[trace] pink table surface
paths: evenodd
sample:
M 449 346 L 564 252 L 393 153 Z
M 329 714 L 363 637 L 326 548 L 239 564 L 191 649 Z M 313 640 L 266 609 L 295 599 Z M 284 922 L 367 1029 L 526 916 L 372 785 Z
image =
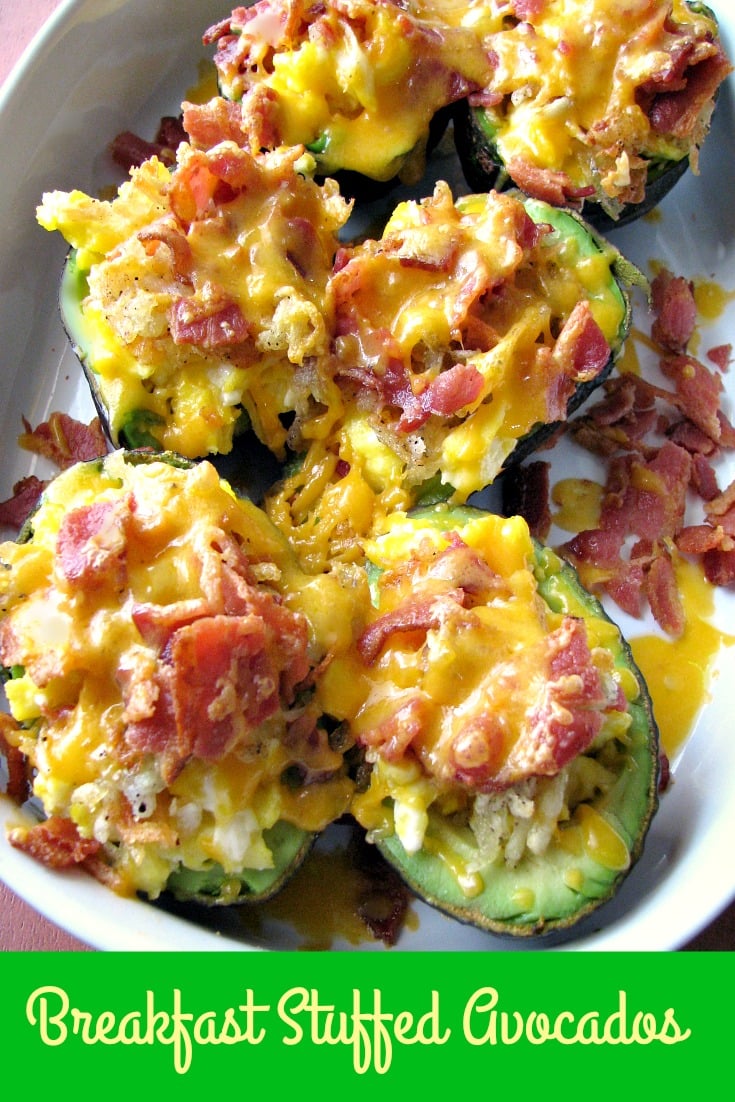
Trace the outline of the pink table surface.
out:
M 83 951 L 89 947 L 44 918 L 0 881 L 0 951 Z M 56 0 L 0 0 L 0 85 L 5 81 L 27 45 L 46 20 L 60 4 Z M 735 902 L 685 948 L 699 950 L 735 951 Z M 228 7 L 225 1 L 223 11 Z

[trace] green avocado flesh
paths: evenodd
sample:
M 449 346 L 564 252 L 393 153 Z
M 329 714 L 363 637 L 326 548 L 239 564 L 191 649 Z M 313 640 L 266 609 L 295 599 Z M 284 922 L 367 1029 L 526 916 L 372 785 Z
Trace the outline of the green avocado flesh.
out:
M 252 903 L 265 900 L 275 894 L 298 868 L 311 850 L 316 837 L 282 820 L 269 830 L 264 832 L 264 839 L 273 856 L 274 868 L 261 870 L 245 869 L 236 877 L 225 873 L 217 863 L 205 870 L 197 871 L 182 867 L 169 877 L 167 889 L 176 899 L 212 905 L 222 905 Z
M 611 868 L 590 851 L 564 843 L 568 823 L 560 821 L 545 852 L 536 857 L 526 848 L 520 861 L 512 867 L 500 857 L 478 870 L 479 879 L 466 894 L 449 862 L 435 851 L 461 853 L 463 863 L 472 847 L 480 855 L 470 828 L 440 815 L 433 806 L 429 808 L 429 824 L 422 849 L 408 856 L 396 834 L 378 835 L 375 844 L 418 896 L 431 905 L 461 921 L 501 935 L 528 937 L 569 929 L 613 896 L 641 854 L 646 834 L 658 804 L 659 752 L 658 731 L 645 683 L 619 630 L 609 648 L 616 667 L 633 675 L 640 688 L 639 697 L 627 706 L 632 720 L 624 741 L 618 739 L 613 765 L 608 755 L 605 765 L 615 774 L 611 787 L 586 802 L 623 841 L 630 857 L 624 867 Z M 574 569 L 537 543 L 534 567 L 539 594 L 552 610 L 579 618 L 597 618 L 612 623 L 597 600 L 583 588 Z M 462 519 L 472 516 L 470 508 L 449 511 L 461 535 Z M 425 512 L 428 523 L 435 524 L 444 512 Z M 584 756 L 596 757 L 592 749 Z
M 95 367 L 96 347 L 97 338 L 94 329 L 87 324 L 82 306 L 84 299 L 88 292 L 86 272 L 79 267 L 76 250 L 72 248 L 67 255 L 62 273 L 59 297 L 61 320 L 75 354 L 80 362 L 104 431 L 113 446 L 132 449 L 149 448 L 160 451 L 162 446 L 155 428 L 162 424 L 160 416 L 152 410 L 141 409 L 128 412 L 121 425 L 113 425 Z

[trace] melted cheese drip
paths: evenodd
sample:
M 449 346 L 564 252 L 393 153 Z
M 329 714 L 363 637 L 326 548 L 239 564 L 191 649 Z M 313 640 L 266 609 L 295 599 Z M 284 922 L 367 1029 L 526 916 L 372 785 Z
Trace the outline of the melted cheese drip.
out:
M 735 301 L 735 291 L 727 291 L 714 281 L 706 280 L 694 280 L 694 295 L 698 313 L 701 318 L 708 321 L 713 321 L 720 317 L 729 302 Z
M 656 635 L 645 635 L 629 638 L 631 650 L 648 686 L 664 749 L 671 758 L 680 750 L 693 729 L 699 712 L 708 699 L 712 665 L 722 647 L 735 645 L 735 637 L 715 627 L 712 622 L 714 610 L 713 590 L 698 567 L 680 558 L 676 563 L 678 587 L 683 599 L 686 617 L 686 627 L 682 636 L 676 640 Z
M 280 924 L 287 924 L 299 940 L 298 948 L 305 951 L 322 951 L 334 949 L 337 943 L 344 942 L 354 947 L 374 942 L 361 915 L 361 908 L 375 901 L 380 906 L 380 893 L 375 893 L 375 884 L 362 873 L 348 840 L 330 837 L 329 848 L 315 847 L 304 863 L 278 894 L 254 907 L 240 908 L 237 917 L 238 932 L 247 934 L 256 941 L 263 938 L 272 946 Z M 402 926 L 407 929 L 416 929 L 419 921 L 415 911 L 409 907 Z
M 604 491 L 602 486 L 593 480 L 577 478 L 561 479 L 554 484 L 551 493 L 552 500 L 558 508 L 553 517 L 554 524 L 567 531 L 576 533 L 581 530 L 594 529 L 599 526 L 600 514 Z

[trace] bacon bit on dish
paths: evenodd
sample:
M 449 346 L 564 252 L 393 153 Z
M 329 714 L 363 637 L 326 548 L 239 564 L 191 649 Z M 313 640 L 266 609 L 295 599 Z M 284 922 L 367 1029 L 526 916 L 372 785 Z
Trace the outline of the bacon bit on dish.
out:
M 23 418 L 24 431 L 17 439 L 21 447 L 51 461 L 60 469 L 65 469 L 78 461 L 85 461 L 97 458 L 107 453 L 107 443 L 98 417 L 86 424 L 62 412 L 53 412 L 47 421 L 34 428 Z M 19 530 L 34 510 L 48 482 L 31 474 L 14 483 L 12 497 L 0 503 L 0 525 Z
M 27 476 L 14 484 L 12 497 L 0 503 L 0 525 L 10 527 L 19 530 L 35 508 L 47 482 L 39 479 L 35 476 Z
M 19 725 L 11 715 L 0 711 L 0 757 L 4 758 L 7 775 L 4 791 L 9 798 L 21 804 L 32 795 L 32 784 L 28 769 L 27 758 L 15 744 L 14 734 L 20 730 Z
M 354 836 L 350 846 L 350 856 L 362 882 L 356 906 L 357 914 L 374 938 L 389 946 L 394 946 L 404 926 L 410 903 L 411 895 L 406 885 L 394 868 L 387 863 L 376 846 L 367 842 L 362 834 Z
M 107 444 L 99 418 L 94 418 L 88 425 L 62 412 L 53 412 L 47 421 L 40 424 L 34 429 L 24 417 L 23 422 L 25 431 L 19 436 L 18 443 L 27 450 L 51 460 L 61 471 L 76 463 L 98 458 L 108 452 Z
M 693 284 L 682 277 L 674 275 L 664 268 L 653 281 L 651 286 L 652 300 L 655 317 L 651 331 L 654 341 L 660 346 L 673 352 L 681 352 L 686 349 L 695 329 L 697 313 Z
M 154 140 L 150 141 L 128 130 L 119 133 L 110 144 L 110 154 L 114 162 L 126 171 L 139 166 L 154 155 L 166 165 L 174 165 L 177 147 L 187 136 L 183 126 L 181 117 L 163 116 L 160 121 Z
M 59 869 L 68 868 L 82 863 L 88 858 L 98 853 L 102 844 L 93 839 L 84 839 L 79 835 L 76 825 L 69 819 L 58 816 L 53 816 L 48 819 L 29 828 L 17 828 L 10 831 L 8 837 L 11 844 L 49 867 Z
M 706 577 L 715 586 L 735 583 L 735 481 L 721 493 L 714 464 L 723 451 L 735 448 L 735 430 L 721 409 L 722 378 L 687 351 L 697 323 L 693 284 L 662 269 L 652 283 L 653 321 L 650 334 L 659 354 L 661 371 L 674 388 L 660 387 L 632 374 L 619 374 L 603 383 L 604 397 L 566 425 L 566 432 L 581 446 L 606 460 L 606 472 L 599 527 L 580 531 L 559 548 L 579 570 L 589 589 L 607 594 L 624 612 L 639 618 L 647 606 L 660 627 L 675 638 L 684 630 L 684 613 L 673 566 L 672 549 L 699 558 Z M 507 514 L 517 511 L 526 517 L 535 535 L 547 536 L 548 484 L 538 466 L 530 464 L 505 478 L 503 508 Z M 708 358 L 721 372 L 727 369 L 733 346 L 725 344 L 709 351 Z M 701 524 L 687 522 L 687 504 L 691 494 L 702 503 L 704 514 Z
M 707 350 L 706 355 L 709 360 L 722 372 L 727 371 L 732 358 L 733 347 L 731 343 L 725 343 Z

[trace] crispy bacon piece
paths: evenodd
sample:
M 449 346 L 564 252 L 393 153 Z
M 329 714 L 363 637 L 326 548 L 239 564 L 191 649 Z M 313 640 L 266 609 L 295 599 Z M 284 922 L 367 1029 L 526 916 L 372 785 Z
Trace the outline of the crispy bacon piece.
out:
M 594 194 L 594 187 L 575 188 L 569 176 L 564 172 L 541 168 L 520 157 L 511 157 L 508 161 L 506 167 L 509 175 L 517 186 L 529 195 L 555 206 L 568 206 L 580 208 L 585 197 Z
M 475 402 L 480 396 L 484 383 L 483 376 L 472 364 L 458 363 L 439 374 L 419 397 L 422 406 L 428 413 L 443 416 L 451 416 Z
M 580 570 L 589 565 L 595 568 L 596 581 L 589 583 L 591 588 L 604 591 L 624 610 L 634 616 L 640 616 L 644 597 L 648 599 L 653 613 L 660 625 L 673 634 L 680 634 L 682 626 L 670 592 L 663 585 L 668 576 L 664 567 L 656 567 L 649 588 L 648 578 L 655 562 L 664 554 L 665 540 L 676 536 L 684 524 L 687 492 L 690 484 L 692 459 L 688 452 L 671 442 L 666 442 L 648 462 L 633 454 L 618 456 L 609 465 L 599 528 L 580 532 L 564 544 L 562 550 Z M 640 537 L 628 556 L 624 556 L 624 543 L 630 534 Z
M 602 331 L 593 316 L 590 303 L 585 299 L 575 305 L 565 322 L 554 346 L 553 358 L 563 369 L 566 375 L 576 382 L 584 382 L 593 380 L 602 372 L 610 357 L 611 352 L 610 347 Z
M 96 459 L 107 453 L 107 444 L 99 419 L 95 417 L 89 424 L 85 424 L 63 412 L 53 412 L 47 421 L 34 428 L 23 418 L 24 431 L 17 440 L 21 447 L 49 459 L 61 469 L 65 469 L 75 463 Z
M 146 248 L 150 254 L 160 242 L 170 249 L 173 256 L 173 267 L 177 280 L 183 283 L 189 283 L 193 267 L 193 256 L 190 244 L 185 234 L 180 227 L 169 221 L 159 220 L 147 228 L 138 232 L 138 239 Z
M 163 116 L 160 120 L 154 140 L 148 140 L 129 130 L 123 131 L 116 135 L 109 147 L 110 154 L 114 162 L 126 171 L 141 165 L 154 156 L 169 167 L 175 163 L 178 146 L 187 136 L 180 116 Z
M 721 377 L 715 374 L 692 355 L 682 354 L 664 357 L 661 361 L 661 369 L 665 376 L 674 382 L 678 408 L 696 425 L 716 442 L 720 440 L 722 435 L 722 423 L 720 417 L 720 405 L 723 389 Z
M 115 163 L 128 172 L 134 167 L 138 167 L 155 155 L 164 165 L 171 166 L 176 162 L 176 152 L 180 143 L 187 138 L 180 116 L 164 116 L 160 120 L 154 140 L 148 140 L 128 129 L 116 135 L 109 147 L 110 155 Z
M 718 88 L 732 69 L 731 65 L 721 45 L 717 43 L 716 53 L 708 50 L 709 56 L 699 57 L 695 53 L 682 59 L 687 63 L 680 67 L 680 73 L 672 72 L 666 73 L 645 109 L 654 130 L 681 139 L 699 139 L 703 112 L 707 114 Z
M 428 704 L 423 698 L 416 696 L 401 704 L 394 713 L 384 720 L 375 728 L 364 735 L 362 740 L 365 745 L 379 748 L 381 756 L 388 761 L 399 761 L 404 757 L 412 743 L 420 736 L 426 719 Z
M 36 824 L 28 829 L 18 828 L 9 831 L 8 838 L 11 844 L 51 868 L 62 869 L 81 864 L 88 858 L 98 854 L 102 845 L 96 840 L 82 838 L 73 822 L 59 816 L 53 816 L 46 821 Z
M 411 896 L 405 883 L 397 872 L 383 857 L 375 845 L 367 842 L 363 834 L 357 834 L 352 839 L 349 847 L 350 863 L 359 873 L 362 883 L 357 902 L 357 913 L 374 937 L 390 947 L 396 943 L 405 921 Z
M 622 697 L 613 702 L 608 700 L 598 671 L 592 662 L 584 622 L 567 616 L 558 628 L 548 636 L 546 675 L 539 681 L 537 697 L 509 750 L 505 744 L 506 737 L 496 717 L 489 713 L 475 714 L 456 734 L 451 745 L 448 764 L 453 780 L 478 791 L 487 792 L 499 791 L 534 776 L 553 776 L 567 763 L 590 746 L 603 723 L 603 709 L 609 705 L 624 707 Z
M 309 676 L 308 632 L 305 620 L 281 604 L 277 596 L 254 583 L 247 558 L 235 541 L 220 533 L 201 565 L 202 597 L 162 606 L 143 602 L 134 603 L 131 616 L 144 641 L 158 653 L 153 672 L 143 665 L 119 669 L 117 677 L 122 691 L 126 723 L 125 740 L 132 749 L 161 755 L 163 779 L 172 780 L 191 756 L 212 762 L 221 759 L 235 743 L 244 742 L 280 705 L 291 706 L 298 688 Z M 315 717 L 309 716 L 310 730 L 315 726 Z
M 651 285 L 653 307 L 656 315 L 651 330 L 652 337 L 662 348 L 675 353 L 683 352 L 687 347 L 695 330 L 697 311 L 692 282 L 672 274 L 668 269 L 662 269 L 656 276 Z
M 646 576 L 646 593 L 651 610 L 655 620 L 671 637 L 678 638 L 683 633 L 685 626 L 685 616 L 680 593 L 678 588 L 672 560 L 668 551 L 664 547 L 652 560 Z
M 247 121 L 244 117 L 241 104 L 218 96 L 204 104 L 195 104 L 187 102 L 183 103 L 183 125 L 192 145 L 200 149 L 209 150 L 225 141 L 230 141 L 244 148 L 250 148 L 250 129 Z
M 706 356 L 720 371 L 725 372 L 728 368 L 732 358 L 733 347 L 731 343 L 725 343 L 713 347 L 707 350 Z
M 735 536 L 735 480 L 733 480 L 723 492 L 709 502 L 706 514 L 709 521 L 721 525 L 729 535 Z
M 397 426 L 399 431 L 406 433 L 414 432 L 427 422 L 432 415 L 450 417 L 478 400 L 482 393 L 484 382 L 482 374 L 470 363 L 458 363 L 441 372 L 420 393 L 415 393 L 412 387 L 410 374 L 400 359 L 390 357 L 383 375 L 357 367 L 349 371 L 341 371 L 340 375 L 342 379 L 354 378 L 363 387 L 378 393 L 383 405 L 401 410 Z
M 363 662 L 370 667 L 376 662 L 383 648 L 395 634 L 425 633 L 440 626 L 447 615 L 452 615 L 465 599 L 462 589 L 452 589 L 440 595 L 413 596 L 411 600 L 403 602 L 398 608 L 381 616 L 366 627 L 357 641 L 358 651 Z
M 238 617 L 217 616 L 200 619 L 176 632 L 171 640 L 172 694 L 177 733 L 185 738 L 185 745 L 179 749 L 184 758 L 192 755 L 206 761 L 215 761 L 223 757 L 242 733 L 241 720 L 247 730 L 257 727 L 279 707 L 280 695 L 277 640 L 269 639 L 265 623 L 258 617 Z
M 602 724 L 602 707 L 608 703 L 599 672 L 592 662 L 584 621 L 568 615 L 548 638 L 549 662 L 549 677 L 545 684 L 542 699 L 532 717 L 533 721 L 529 741 L 531 748 L 532 773 L 536 774 L 547 769 L 552 773 L 556 772 L 590 745 Z M 528 757 L 528 750 L 524 747 L 516 757 L 523 761 Z M 624 702 L 618 698 L 617 706 L 624 709 Z
M 25 756 L 12 740 L 13 736 L 19 731 L 19 725 L 12 716 L 5 712 L 0 712 L 0 755 L 5 759 L 7 775 L 7 781 L 5 787 L 5 793 L 11 799 L 20 804 L 24 802 L 31 794 L 31 785 L 28 762 Z
M 520 21 L 527 21 L 539 16 L 543 11 L 546 4 L 547 0 L 511 0 L 509 6 L 512 10 L 513 15 Z
M 648 463 L 632 456 L 623 456 L 612 463 L 602 507 L 601 527 L 618 532 L 622 538 L 629 533 L 652 540 L 673 536 L 683 522 L 686 505 L 686 495 L 690 479 L 691 457 L 687 451 L 667 441 Z
M 120 588 L 126 578 L 126 533 L 131 517 L 131 501 L 117 501 L 99 502 L 73 510 L 63 517 L 57 540 L 57 553 L 60 572 L 68 584 L 84 593 L 110 583 Z
M 208 303 L 203 303 L 191 297 L 181 297 L 173 306 L 171 317 L 171 335 L 176 344 L 192 344 L 207 349 L 212 349 L 244 342 L 249 337 L 250 328 L 238 304 L 234 302 L 213 305 Z
M 173 631 L 166 645 L 153 678 L 144 673 L 142 682 L 134 670 L 121 670 L 119 676 L 128 722 L 125 734 L 126 742 L 135 750 L 160 754 L 163 777 L 169 784 L 192 756 L 207 761 L 218 761 L 237 743 L 244 743 L 254 730 L 282 704 L 291 704 L 296 686 L 308 673 L 308 635 L 305 622 L 272 600 L 270 610 L 263 605 L 264 616 L 253 614 L 241 616 L 214 615 L 197 618 Z
M 704 502 L 712 501 L 719 494 L 717 476 L 708 458 L 703 453 L 692 453 L 692 471 L 691 484 L 693 489 Z
M 19 435 L 18 444 L 25 449 L 50 460 L 62 470 L 74 463 L 98 458 L 107 452 L 107 443 L 98 417 L 86 424 L 62 412 L 53 412 L 47 421 L 34 428 L 23 418 L 24 431 Z M 0 524 L 20 529 L 37 504 L 48 482 L 33 475 L 20 480 L 14 485 L 12 497 L 0 503 Z
M 730 488 L 720 495 L 714 463 L 723 450 L 735 447 L 735 430 L 721 408 L 722 379 L 688 352 L 688 345 L 695 330 L 696 306 L 690 282 L 663 269 L 654 281 L 652 301 L 655 314 L 650 333 L 661 353 L 660 364 L 663 374 L 675 384 L 671 391 L 629 374 L 605 381 L 605 397 L 568 426 L 577 442 L 607 459 L 606 493 L 599 530 L 578 533 L 562 548 L 580 569 L 591 566 L 590 587 L 606 592 L 625 612 L 640 617 L 647 602 L 658 624 L 675 637 L 683 631 L 683 613 L 667 542 L 672 540 L 682 553 L 700 557 L 705 575 L 712 584 L 729 585 L 735 580 L 735 509 L 731 515 Z M 706 506 L 703 523 L 686 523 L 686 496 L 691 489 Z M 726 343 L 708 353 L 713 365 L 726 370 L 732 347 Z M 641 537 L 627 554 L 625 550 L 626 538 L 632 534 Z
M 705 552 L 702 557 L 703 566 L 707 579 L 712 585 L 724 587 L 735 584 L 735 549 L 714 548 Z

